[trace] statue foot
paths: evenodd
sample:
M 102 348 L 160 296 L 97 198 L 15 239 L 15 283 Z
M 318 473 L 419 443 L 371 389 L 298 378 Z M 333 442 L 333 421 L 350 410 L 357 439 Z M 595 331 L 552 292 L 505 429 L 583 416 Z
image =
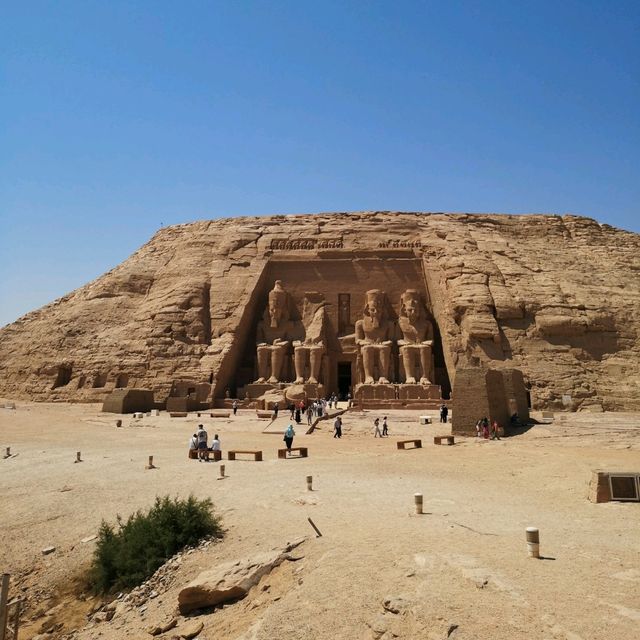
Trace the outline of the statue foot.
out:
M 310 377 L 307 382 L 309 384 L 318 384 L 318 380 L 314 377 Z
M 277 378 L 275 376 L 271 376 L 268 381 L 268 382 L 272 384 L 276 384 L 279 382 Z
M 378 382 L 381 384 L 389 384 L 389 380 L 383 377 L 380 377 Z
M 416 383 L 416 379 L 413 377 L 409 377 L 406 379 L 406 383 L 409 384 L 414 384 Z
M 264 384 L 266 381 L 267 380 L 263 377 L 261 377 L 256 380 L 256 384 Z
M 294 384 L 303 384 L 304 382 L 304 381 L 303 377 L 299 377 L 294 380 Z
M 369 376 L 365 378 L 364 384 L 374 384 L 374 380 L 373 377 Z
M 420 380 L 420 384 L 427 385 L 432 384 L 430 380 L 428 378 L 422 377 Z

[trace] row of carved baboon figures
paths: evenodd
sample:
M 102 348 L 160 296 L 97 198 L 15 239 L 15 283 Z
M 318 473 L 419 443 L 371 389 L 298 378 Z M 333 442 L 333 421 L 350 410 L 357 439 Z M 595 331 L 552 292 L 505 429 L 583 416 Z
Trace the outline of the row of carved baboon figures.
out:
M 401 294 L 401 309 L 397 323 L 388 318 L 386 295 L 381 289 L 370 289 L 366 294 L 362 318 L 355 323 L 355 334 L 341 338 L 347 341 L 352 337 L 361 357 L 365 384 L 388 383 L 392 352 L 392 347 L 398 345 L 407 383 L 430 384 L 433 367 L 433 325 L 428 316 L 418 290 L 408 289 Z M 324 316 L 326 303 L 321 295 L 309 295 L 305 298 L 302 320 L 291 320 L 289 313 L 289 295 L 278 279 L 269 294 L 267 307 L 257 329 L 257 353 L 258 383 L 277 383 L 281 381 L 281 373 L 286 356 L 293 348 L 295 375 L 295 383 L 317 383 L 323 354 L 327 351 L 324 336 Z

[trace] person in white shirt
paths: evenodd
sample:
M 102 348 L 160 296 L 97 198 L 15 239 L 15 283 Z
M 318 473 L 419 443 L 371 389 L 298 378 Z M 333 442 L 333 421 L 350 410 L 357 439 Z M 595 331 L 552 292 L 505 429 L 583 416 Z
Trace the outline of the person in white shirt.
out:
M 200 424 L 197 434 L 198 442 L 198 455 L 200 461 L 204 460 L 208 460 L 207 447 L 207 443 L 208 435 L 202 424 Z
M 198 438 L 196 433 L 194 433 L 191 438 L 189 444 L 189 458 L 194 458 L 198 457 L 197 451 L 198 447 Z
M 210 450 L 213 451 L 220 451 L 221 449 L 221 445 L 218 434 L 215 434 L 214 438 L 211 444 Z

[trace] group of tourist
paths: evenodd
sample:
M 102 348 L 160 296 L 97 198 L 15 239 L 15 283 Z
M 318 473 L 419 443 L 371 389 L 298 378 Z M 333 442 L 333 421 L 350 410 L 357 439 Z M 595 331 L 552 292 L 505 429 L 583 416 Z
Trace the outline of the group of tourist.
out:
M 496 420 L 490 421 L 488 417 L 484 416 L 477 421 L 475 426 L 476 430 L 476 436 L 479 438 L 495 440 L 500 440 L 499 432 L 500 428 Z
M 208 440 L 208 434 L 203 424 L 200 424 L 196 433 L 193 434 L 189 443 L 190 458 L 195 456 L 191 453 L 194 452 L 200 462 L 209 460 L 209 453 L 217 451 L 221 451 L 221 445 L 218 434 L 215 435 L 209 447 Z
M 384 416 L 382 423 L 382 431 L 380 428 L 380 420 L 377 416 L 374 420 L 374 437 L 388 437 L 389 433 L 388 432 L 388 425 L 387 416 Z

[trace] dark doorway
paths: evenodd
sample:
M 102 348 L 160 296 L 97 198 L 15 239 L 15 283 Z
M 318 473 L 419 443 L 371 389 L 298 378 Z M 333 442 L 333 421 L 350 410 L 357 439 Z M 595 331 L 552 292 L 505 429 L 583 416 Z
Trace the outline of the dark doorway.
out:
M 339 362 L 338 365 L 337 378 L 339 397 L 341 399 L 346 399 L 347 395 L 350 391 L 352 382 L 351 367 L 351 362 Z

